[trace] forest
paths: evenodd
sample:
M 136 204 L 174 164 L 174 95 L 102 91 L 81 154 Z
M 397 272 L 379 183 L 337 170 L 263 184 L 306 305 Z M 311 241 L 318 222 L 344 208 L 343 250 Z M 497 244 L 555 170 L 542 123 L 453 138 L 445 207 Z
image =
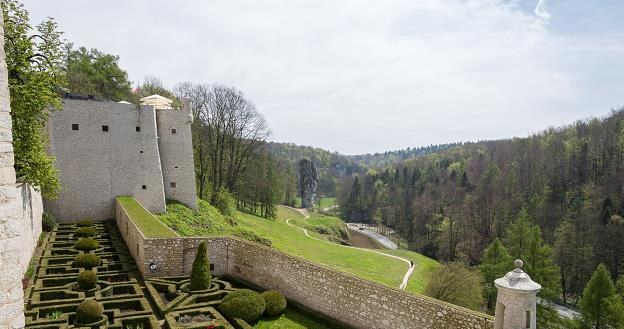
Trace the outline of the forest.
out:
M 528 137 L 463 144 L 437 153 L 412 158 L 398 164 L 364 170 L 355 175 L 344 177 L 338 189 L 338 201 L 345 220 L 385 225 L 395 229 L 407 240 L 411 249 L 443 261 L 460 261 L 470 265 L 480 265 L 484 259 L 484 252 L 490 245 L 502 243 L 513 257 L 529 256 L 534 261 L 541 261 L 532 274 L 530 265 L 528 272 L 546 287 L 541 294 L 573 304 L 578 302 L 586 285 L 599 264 L 604 264 L 613 280 L 619 279 L 624 269 L 624 201 L 622 190 L 624 175 L 624 109 L 619 109 L 602 118 L 594 118 L 558 128 L 551 128 Z M 537 244 L 533 254 L 523 256 L 521 250 L 532 244 Z

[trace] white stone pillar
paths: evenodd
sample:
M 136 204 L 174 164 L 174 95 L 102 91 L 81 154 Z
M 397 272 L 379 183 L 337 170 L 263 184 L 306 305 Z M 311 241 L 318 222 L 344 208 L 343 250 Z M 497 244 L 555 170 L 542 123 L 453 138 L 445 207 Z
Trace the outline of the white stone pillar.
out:
M 24 327 L 24 318 L 23 293 L 21 280 L 23 276 L 23 270 L 21 264 L 22 251 L 24 244 L 21 234 L 21 202 L 15 185 L 16 179 L 14 168 L 14 160 L 12 142 L 12 123 L 11 123 L 7 68 L 5 59 L 4 42 L 3 17 L 0 11 L 0 329 L 18 329 Z
M 536 329 L 536 313 L 537 293 L 541 290 L 541 285 L 533 281 L 526 273 L 522 271 L 523 261 L 518 259 L 515 262 L 516 269 L 507 273 L 503 278 L 496 279 L 494 282 L 498 290 L 497 300 L 495 314 L 495 322 L 494 329 Z

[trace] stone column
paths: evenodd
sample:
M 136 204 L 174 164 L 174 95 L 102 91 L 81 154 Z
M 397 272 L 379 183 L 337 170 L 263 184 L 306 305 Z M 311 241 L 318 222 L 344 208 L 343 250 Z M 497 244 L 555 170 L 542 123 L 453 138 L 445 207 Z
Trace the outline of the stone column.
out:
M 21 281 L 23 273 L 20 259 L 24 243 L 21 231 L 21 204 L 15 184 L 16 180 L 14 168 L 14 160 L 12 142 L 12 123 L 11 123 L 7 68 L 5 59 L 4 44 L 3 17 L 0 11 L 0 329 L 15 329 L 24 327 L 24 320 L 23 293 Z
M 536 329 L 536 313 L 537 293 L 541 290 L 541 285 L 533 281 L 526 273 L 522 271 L 523 261 L 518 259 L 515 262 L 516 269 L 508 273 L 502 278 L 496 279 L 494 283 L 498 290 L 497 300 L 495 314 L 495 322 L 494 329 Z

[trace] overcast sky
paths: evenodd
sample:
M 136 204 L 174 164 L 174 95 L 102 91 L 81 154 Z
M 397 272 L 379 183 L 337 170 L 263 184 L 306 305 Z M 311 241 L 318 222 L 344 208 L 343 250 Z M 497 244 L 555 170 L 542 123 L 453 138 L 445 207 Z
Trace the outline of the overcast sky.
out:
M 373 152 L 448 142 L 525 136 L 551 126 L 557 126 L 593 116 L 602 116 L 624 103 L 624 0 L 320 0 L 213 0 L 209 1 L 131 0 L 82 1 L 56 0 L 24 0 L 35 24 L 47 16 L 55 17 L 68 40 L 79 46 L 91 47 L 120 56 L 120 63 L 136 84 L 149 74 L 159 77 L 170 87 L 180 81 L 218 83 L 237 87 L 249 97 L 266 118 L 272 130 L 271 140 L 316 146 L 348 154 Z

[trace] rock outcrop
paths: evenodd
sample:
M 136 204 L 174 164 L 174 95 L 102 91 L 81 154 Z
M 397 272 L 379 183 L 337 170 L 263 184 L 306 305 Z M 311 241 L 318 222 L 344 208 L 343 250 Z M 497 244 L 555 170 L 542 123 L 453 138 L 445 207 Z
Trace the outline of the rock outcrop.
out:
M 307 159 L 302 159 L 299 163 L 299 193 L 301 197 L 302 201 L 302 208 L 312 208 L 316 195 L 316 191 L 318 179 L 318 174 L 313 162 Z

